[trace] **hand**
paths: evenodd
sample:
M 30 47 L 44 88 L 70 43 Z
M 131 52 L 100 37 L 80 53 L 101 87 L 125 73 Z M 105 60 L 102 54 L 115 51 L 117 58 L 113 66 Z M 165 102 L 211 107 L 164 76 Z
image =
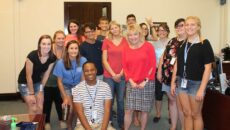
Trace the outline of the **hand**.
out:
M 171 95 L 174 96 L 175 96 L 176 92 L 176 83 L 171 83 L 171 88 L 170 92 L 171 90 Z
M 121 75 L 119 74 L 117 74 L 112 77 L 112 78 L 114 81 L 119 83 L 121 80 Z
M 131 87 L 133 88 L 137 88 L 138 87 L 136 83 L 134 81 L 130 81 Z
M 68 105 L 70 105 L 70 103 L 68 102 L 70 102 L 68 98 L 69 97 L 64 97 L 62 105 L 62 108 L 64 108 Z
M 138 86 L 138 88 L 143 89 L 145 86 L 147 82 L 146 81 L 142 81 Z
M 153 21 L 152 22 L 152 17 L 146 17 L 145 19 L 149 26 L 151 26 Z
M 198 101 L 202 101 L 204 97 L 204 93 L 203 90 L 201 90 L 199 89 L 196 94 L 195 100 L 196 99 Z

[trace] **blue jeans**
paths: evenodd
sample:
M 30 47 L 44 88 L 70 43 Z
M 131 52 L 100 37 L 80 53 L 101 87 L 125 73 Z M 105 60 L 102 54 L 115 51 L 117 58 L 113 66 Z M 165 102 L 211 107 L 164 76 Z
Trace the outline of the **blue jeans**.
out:
M 103 78 L 104 82 L 108 83 L 111 89 L 112 95 L 113 96 L 111 108 L 110 120 L 112 121 L 113 114 L 112 111 L 114 100 L 115 95 L 116 95 L 117 109 L 117 113 L 118 117 L 117 118 L 119 127 L 123 127 L 124 125 L 124 105 L 125 89 L 125 81 L 124 77 L 122 77 L 120 82 L 119 83 L 115 82 L 112 78 L 107 78 L 105 77 Z

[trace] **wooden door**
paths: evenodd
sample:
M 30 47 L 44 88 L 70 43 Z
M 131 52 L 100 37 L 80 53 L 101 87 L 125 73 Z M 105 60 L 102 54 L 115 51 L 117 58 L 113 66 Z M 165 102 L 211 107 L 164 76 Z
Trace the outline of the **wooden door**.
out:
M 70 19 L 74 19 L 81 23 L 82 24 L 83 24 L 87 22 L 92 22 L 96 25 L 98 25 L 98 20 L 103 16 L 107 17 L 110 21 L 111 19 L 111 2 L 64 2 L 64 26 L 66 31 L 67 29 L 68 23 Z

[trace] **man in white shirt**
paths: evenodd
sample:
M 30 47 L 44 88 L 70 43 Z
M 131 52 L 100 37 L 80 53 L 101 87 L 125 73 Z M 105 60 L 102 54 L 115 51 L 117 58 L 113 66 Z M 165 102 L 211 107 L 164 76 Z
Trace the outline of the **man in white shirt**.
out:
M 79 119 L 77 123 L 77 126 L 75 130 L 115 130 L 110 124 L 109 126 L 110 109 L 112 96 L 111 91 L 109 85 L 102 81 L 96 79 L 97 70 L 94 63 L 88 61 L 84 63 L 83 67 L 83 71 L 85 79 L 72 89 L 73 100 L 74 104 L 74 110 L 77 115 Z

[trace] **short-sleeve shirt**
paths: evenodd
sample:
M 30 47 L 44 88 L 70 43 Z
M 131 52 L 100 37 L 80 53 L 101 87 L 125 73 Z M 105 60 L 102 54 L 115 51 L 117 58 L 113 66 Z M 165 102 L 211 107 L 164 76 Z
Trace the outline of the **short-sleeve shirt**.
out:
M 76 60 L 71 60 L 71 69 L 67 69 L 65 68 L 63 59 L 58 60 L 58 61 L 55 66 L 53 72 L 53 74 L 59 78 L 62 78 L 62 82 L 65 87 L 69 87 L 71 88 L 78 84 L 81 80 L 82 74 L 82 68 L 83 64 L 87 61 L 86 58 L 82 57 L 81 56 L 80 61 L 78 65 Z
M 102 46 L 102 42 L 97 40 L 96 40 L 94 44 L 91 44 L 85 41 L 80 45 L 80 51 L 81 55 L 85 57 L 88 61 L 92 62 L 96 65 L 97 71 L 97 75 L 102 75 L 103 73 L 102 58 L 102 49 L 101 51 Z
M 173 70 L 173 68 L 175 61 L 174 63 L 170 63 L 172 59 L 172 58 L 176 58 L 177 56 L 177 51 L 180 46 L 184 43 L 184 40 L 180 41 L 178 41 L 176 37 L 174 38 L 172 38 L 169 42 L 166 47 L 165 52 L 163 55 L 163 62 L 161 67 L 162 69 L 162 82 L 170 86 Z
M 98 123 L 102 123 L 104 114 L 104 104 L 105 100 L 110 99 L 112 99 L 112 95 L 111 90 L 108 84 L 100 80 L 97 80 L 97 82 L 95 86 L 90 86 L 84 81 L 81 82 L 76 86 L 72 89 L 73 101 L 75 103 L 82 103 L 84 109 L 84 113 L 89 123 L 91 119 L 90 119 L 92 112 L 93 111 L 89 108 L 92 106 L 93 102 L 94 101 L 91 101 L 95 99 L 94 104 L 95 104 L 93 108 L 97 111 L 97 117 L 96 122 Z M 78 122 L 80 122 L 79 119 Z M 110 109 L 109 107 L 108 109 Z
M 178 50 L 177 67 L 177 75 L 181 77 L 183 77 L 184 69 L 184 64 L 186 67 L 186 72 L 185 70 L 186 76 L 185 78 L 190 79 L 190 80 L 201 81 L 204 72 L 205 66 L 205 64 L 208 64 L 214 62 L 214 55 L 213 50 L 211 46 L 209 41 L 206 39 L 202 41 L 204 42 L 194 43 L 190 46 L 188 51 L 186 63 L 185 64 L 184 57 L 184 52 L 186 44 L 192 44 L 188 42 L 187 43 L 182 45 L 182 47 Z
M 40 59 L 39 58 L 38 52 L 39 51 L 35 50 L 31 52 L 30 52 L 27 57 L 33 64 L 33 68 L 32 77 L 33 83 L 36 83 L 41 82 L 42 77 L 43 73 L 47 70 L 50 64 L 55 62 L 57 58 L 56 57 L 53 53 L 51 55 L 47 60 L 45 63 L 41 63 Z M 25 64 L 19 75 L 18 79 L 18 83 L 21 84 L 25 84 L 27 83 L 26 76 L 26 64 Z
M 124 49 L 124 47 L 128 45 L 128 44 L 125 38 L 122 38 L 122 39 L 119 45 L 117 46 L 110 40 L 109 39 L 105 39 L 103 43 L 102 50 L 102 51 L 107 50 L 107 60 L 111 68 L 114 72 L 114 73 L 119 74 L 121 72 L 122 68 L 122 53 Z M 104 77 L 111 78 L 112 76 L 104 67 Z
M 154 45 L 156 56 L 156 62 L 157 68 L 161 57 L 164 52 L 165 48 L 167 44 L 164 44 L 167 43 L 168 43 L 170 39 L 166 39 L 168 40 L 164 43 L 162 42 L 159 40 L 157 41 L 152 43 L 153 47 Z

